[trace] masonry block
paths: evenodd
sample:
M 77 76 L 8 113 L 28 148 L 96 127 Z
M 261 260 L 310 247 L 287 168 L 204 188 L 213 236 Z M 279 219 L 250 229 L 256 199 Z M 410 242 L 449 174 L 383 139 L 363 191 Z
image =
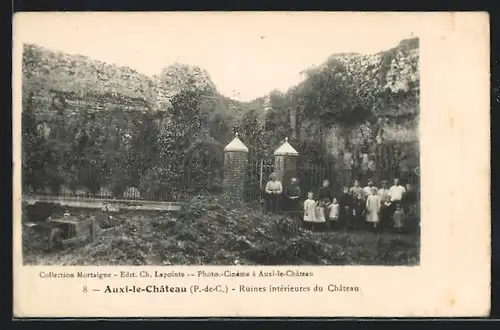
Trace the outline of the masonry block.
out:
M 244 191 L 246 175 L 246 170 L 248 159 L 248 148 L 239 139 L 237 135 L 224 149 L 224 165 L 223 188 L 224 194 L 232 199 L 241 199 L 245 196 Z

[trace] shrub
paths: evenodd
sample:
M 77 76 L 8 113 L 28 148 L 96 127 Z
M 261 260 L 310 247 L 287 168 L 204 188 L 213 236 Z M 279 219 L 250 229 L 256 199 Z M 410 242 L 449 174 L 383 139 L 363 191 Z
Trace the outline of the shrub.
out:
M 206 202 L 202 197 L 198 196 L 191 198 L 186 201 L 182 204 L 180 213 L 182 219 L 186 219 L 191 220 L 199 218 L 204 212 L 205 208 L 205 204 Z
M 52 215 L 57 212 L 62 212 L 64 209 L 60 206 L 56 204 L 52 203 L 40 202 L 33 203 L 35 204 L 25 206 L 26 215 L 29 220 L 35 222 L 40 222 L 45 221 Z
M 168 170 L 169 168 L 167 163 L 166 166 L 156 165 L 146 171 L 141 177 L 139 183 L 139 189 L 142 196 L 148 199 L 157 200 L 163 199 L 167 200 L 171 198 L 175 192 L 175 188 L 178 187 L 179 177 L 175 173 Z

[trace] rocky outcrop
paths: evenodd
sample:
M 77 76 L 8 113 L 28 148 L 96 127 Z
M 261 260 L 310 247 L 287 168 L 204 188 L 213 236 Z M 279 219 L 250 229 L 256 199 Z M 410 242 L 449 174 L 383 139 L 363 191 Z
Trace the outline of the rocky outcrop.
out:
M 162 70 L 160 74 L 153 77 L 152 80 L 154 84 L 155 100 L 154 109 L 160 111 L 165 111 L 170 105 L 170 99 L 182 90 L 194 89 L 203 91 L 207 96 L 216 97 L 217 91 L 215 84 L 212 81 L 207 71 L 197 67 L 176 63 Z
M 153 77 L 149 77 L 127 67 L 115 65 L 93 60 L 84 56 L 67 54 L 60 52 L 55 52 L 33 44 L 25 44 L 23 54 L 23 98 L 25 102 L 33 94 L 33 104 L 38 113 L 45 113 L 57 107 L 57 102 L 64 102 L 64 108 L 71 112 L 111 110 L 118 108 L 125 110 L 140 111 L 164 111 L 170 105 L 169 100 L 182 89 L 191 88 L 200 89 L 216 95 L 216 89 L 207 72 L 197 67 L 179 64 L 175 64 L 163 69 L 161 73 Z
M 420 78 L 419 63 L 419 44 L 418 37 L 401 41 L 397 46 L 391 49 L 374 54 L 367 55 L 351 54 L 332 55 L 321 67 L 326 67 L 330 61 L 339 61 L 343 64 L 356 92 L 365 100 L 366 104 L 375 115 L 382 117 L 396 117 L 408 115 L 418 115 L 419 111 Z
M 129 68 L 93 60 L 81 55 L 71 55 L 53 51 L 31 44 L 25 44 L 23 55 L 23 96 L 24 102 L 33 93 L 33 105 L 37 112 L 50 118 L 57 108 L 65 108 L 70 114 L 77 115 L 81 112 L 91 112 L 120 109 L 138 111 L 165 111 L 170 104 L 171 98 L 183 89 L 190 88 L 203 90 L 208 99 L 216 103 L 214 109 L 233 122 L 237 122 L 247 111 L 256 110 L 263 122 L 265 109 L 269 107 L 269 94 L 252 102 L 239 102 L 220 95 L 207 72 L 197 67 L 180 64 L 174 64 L 164 69 L 157 76 L 149 77 Z M 330 61 L 339 61 L 344 65 L 348 80 L 379 120 L 377 129 L 382 128 L 381 138 L 398 141 L 414 141 L 418 139 L 418 124 L 420 84 L 418 39 L 407 39 L 392 49 L 371 55 L 347 54 L 332 55 L 322 66 L 326 67 Z M 362 125 L 345 135 L 345 130 L 334 126 L 324 134 L 329 145 L 340 146 L 346 138 L 354 142 L 361 141 L 368 135 L 373 135 L 374 126 Z M 314 133 L 303 138 L 314 138 L 318 136 Z M 336 153 L 335 146 L 330 152 Z
M 113 106 L 124 106 L 134 109 L 142 109 L 149 108 L 155 97 L 152 80 L 148 77 L 128 68 L 93 60 L 81 55 L 71 55 L 60 52 L 54 52 L 32 44 L 25 44 L 23 54 L 23 97 L 25 101 L 33 92 L 37 109 L 43 111 L 51 108 L 54 96 L 62 96 L 69 107 L 88 107 L 96 110 Z
M 375 140 L 379 143 L 386 142 L 417 143 L 419 138 L 418 128 L 419 122 L 420 100 L 419 47 L 418 38 L 401 41 L 399 45 L 389 50 L 370 55 L 348 54 L 342 54 L 332 55 L 318 70 L 325 70 L 331 61 L 338 61 L 342 63 L 349 79 L 344 79 L 345 83 L 350 83 L 364 102 L 363 106 L 369 109 L 377 118 L 376 123 L 367 123 L 359 124 L 355 128 L 347 130 L 339 124 L 335 124 L 324 132 L 324 140 L 329 153 L 336 155 L 345 149 L 347 140 L 352 147 L 360 146 L 368 140 Z M 319 133 L 317 123 L 302 123 L 304 127 L 302 137 L 306 139 L 317 139 Z

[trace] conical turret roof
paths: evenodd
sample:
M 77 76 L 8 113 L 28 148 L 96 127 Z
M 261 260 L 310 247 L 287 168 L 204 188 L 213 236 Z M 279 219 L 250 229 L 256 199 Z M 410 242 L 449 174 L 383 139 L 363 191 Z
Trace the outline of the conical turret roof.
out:
M 248 152 L 248 149 L 238 137 L 238 132 L 237 134 L 236 132 L 235 137 L 224 149 L 224 151 L 244 152 Z
M 298 154 L 298 152 L 289 144 L 288 139 L 289 138 L 285 138 L 285 141 L 274 153 L 275 156 L 288 155 L 297 156 Z

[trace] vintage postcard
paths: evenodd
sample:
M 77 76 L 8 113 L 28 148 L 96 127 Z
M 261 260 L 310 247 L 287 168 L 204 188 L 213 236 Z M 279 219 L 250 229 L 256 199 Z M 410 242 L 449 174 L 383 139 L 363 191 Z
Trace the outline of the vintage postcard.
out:
M 490 308 L 489 16 L 485 13 L 282 12 L 56 13 L 16 13 L 13 24 L 14 276 L 14 317 L 398 317 L 487 316 Z

